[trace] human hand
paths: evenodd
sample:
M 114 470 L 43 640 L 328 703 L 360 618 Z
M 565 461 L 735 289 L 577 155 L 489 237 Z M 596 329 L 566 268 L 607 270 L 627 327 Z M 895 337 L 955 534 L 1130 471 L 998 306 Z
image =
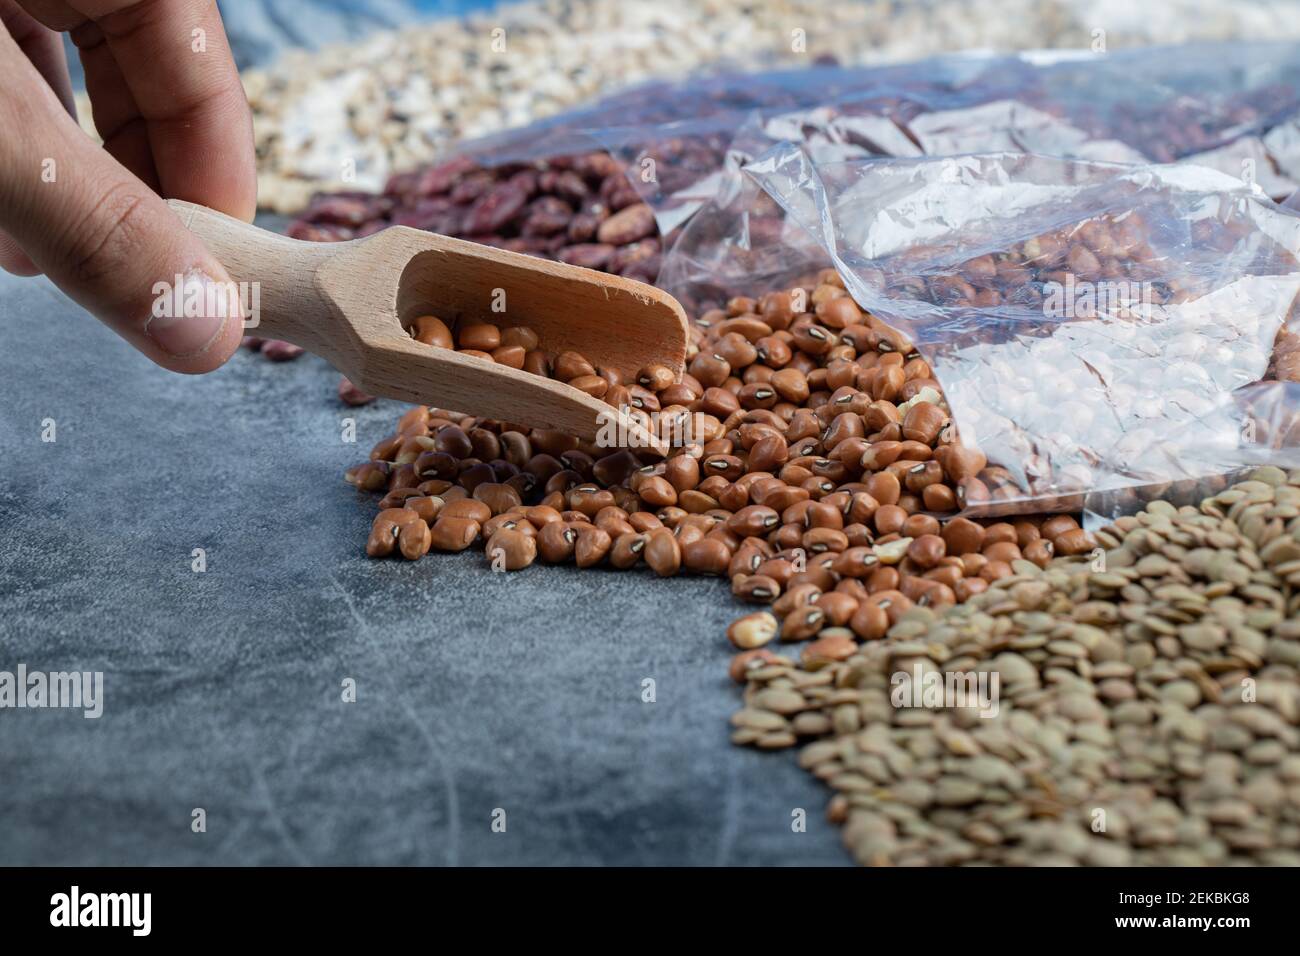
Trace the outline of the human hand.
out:
M 243 318 L 237 296 L 219 295 L 193 300 L 219 303 L 198 316 L 154 315 L 159 282 L 172 286 L 179 275 L 186 294 L 216 282 L 221 293 L 231 288 L 229 276 L 199 239 L 184 229 L 161 197 L 189 200 L 250 221 L 257 202 L 251 115 L 214 0 L 0 0 L 0 268 L 23 275 L 46 274 L 56 285 L 156 363 L 177 372 L 202 373 L 218 367 L 239 347 Z M 78 127 L 60 31 L 68 31 L 80 54 L 96 127 L 105 139 L 101 148 Z

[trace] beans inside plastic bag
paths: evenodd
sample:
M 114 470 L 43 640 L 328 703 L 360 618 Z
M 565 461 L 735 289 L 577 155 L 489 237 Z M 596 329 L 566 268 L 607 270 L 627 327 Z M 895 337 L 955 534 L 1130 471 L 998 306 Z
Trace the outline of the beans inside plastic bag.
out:
M 1078 509 L 1086 495 L 1199 478 L 1238 453 L 1244 426 L 1233 393 L 1267 376 L 1275 342 L 1300 290 L 1300 216 L 1269 201 L 1257 186 L 1200 166 L 1125 166 L 1014 154 L 815 163 L 798 147 L 786 144 L 744 168 L 793 219 L 819 241 L 859 304 L 893 327 L 929 361 L 943 387 L 961 441 L 986 456 L 989 466 L 959 489 L 964 508 L 977 512 Z

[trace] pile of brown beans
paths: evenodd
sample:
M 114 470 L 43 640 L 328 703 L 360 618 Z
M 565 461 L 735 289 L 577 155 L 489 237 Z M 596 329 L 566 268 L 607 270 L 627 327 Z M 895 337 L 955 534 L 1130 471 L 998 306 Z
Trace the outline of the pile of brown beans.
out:
M 663 365 L 642 369 L 633 382 L 570 351 L 552 356 L 530 330 L 469 323 L 456 330 L 431 315 L 415 320 L 411 334 L 430 346 L 459 348 L 569 382 L 612 403 L 667 421 L 690 415 L 694 439 L 661 459 L 648 452 L 605 448 L 562 434 L 415 406 L 346 478 L 359 489 L 382 495 L 366 548 L 369 556 L 419 559 L 431 550 L 462 551 L 482 540 L 494 569 L 517 570 L 536 561 L 629 569 L 644 564 L 661 577 L 685 573 L 727 576 L 737 597 L 773 609 L 735 623 L 729 635 L 741 653 L 735 667 L 768 653 L 760 646 L 780 632 L 786 640 L 816 639 L 808 654 L 843 660 L 861 640 L 874 640 L 912 606 L 940 608 L 963 602 L 1028 561 L 1043 567 L 1056 555 L 1089 553 L 1095 542 L 1069 515 L 982 522 L 955 516 L 964 501 L 995 497 L 1009 478 L 960 441 L 928 365 L 904 338 L 858 308 L 833 271 L 823 271 L 800 286 L 754 298 L 736 298 L 694 322 L 686 372 L 678 382 Z

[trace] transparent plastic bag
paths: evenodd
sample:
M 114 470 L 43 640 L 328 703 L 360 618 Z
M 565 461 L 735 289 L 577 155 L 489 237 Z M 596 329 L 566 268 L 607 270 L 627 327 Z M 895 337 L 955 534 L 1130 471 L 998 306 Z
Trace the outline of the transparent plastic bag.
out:
M 822 246 L 860 305 L 905 335 L 935 370 L 962 442 L 986 455 L 988 466 L 958 492 L 966 510 L 984 513 L 1079 509 L 1085 495 L 1197 479 L 1240 457 L 1240 416 L 1234 392 L 1266 377 L 1275 340 L 1300 291 L 1300 217 L 1268 200 L 1257 187 L 1204 167 L 1114 165 L 1017 154 L 816 163 L 799 147 L 786 143 L 744 168 Z
M 1177 506 L 1193 505 L 1220 491 L 1264 464 L 1290 469 L 1300 467 L 1300 383 L 1274 380 L 1255 383 L 1234 391 L 1231 401 L 1216 411 L 1217 420 L 1196 429 L 1201 436 L 1216 436 L 1223 444 L 1188 447 L 1184 452 L 1186 476 L 1165 482 L 1089 492 L 1083 499 L 1084 526 L 1094 531 L 1122 515 L 1137 511 L 1156 498 Z
M 764 73 L 719 71 L 676 82 L 649 82 L 526 127 L 462 145 L 459 151 L 484 163 L 526 161 L 603 147 L 626 164 L 635 187 L 659 215 L 661 233 L 672 232 L 712 198 L 742 131 L 752 144 L 755 125 L 767 127 L 768 145 L 785 141 L 842 148 L 842 157 L 948 155 L 972 152 L 1015 151 L 1114 162 L 1196 161 L 1256 180 L 1275 198 L 1284 198 L 1300 180 L 1294 121 L 1300 116 L 1300 45 L 1283 42 L 1232 42 L 1135 49 L 1100 55 L 1085 52 L 1039 51 L 1014 55 L 950 54 L 913 62 L 869 67 L 818 66 Z
M 678 227 L 719 194 L 733 188 L 739 166 L 777 142 L 794 140 L 838 157 L 917 155 L 920 151 L 905 129 L 909 120 L 942 106 L 958 109 L 994 98 L 1014 97 L 1029 90 L 1035 71 L 1017 58 L 978 53 L 950 55 L 914 62 L 865 68 L 822 67 L 769 74 L 725 74 L 656 89 L 657 103 L 673 103 L 675 120 L 651 125 L 625 118 L 617 125 L 589 130 L 593 138 L 628 167 L 643 198 L 655 209 L 665 234 Z
M 521 172 L 542 161 L 563 170 L 593 151 L 607 151 L 619 162 L 632 194 L 650 204 L 660 236 L 666 239 L 719 196 L 734 197 L 739 166 L 779 141 L 800 142 L 821 159 L 1006 150 L 1107 160 L 1141 161 L 1186 158 L 1258 181 L 1270 194 L 1282 199 L 1300 180 L 1300 45 L 1254 43 L 1142 49 L 1100 56 L 1055 53 L 1011 56 L 955 54 L 909 63 L 869 67 L 818 66 L 765 73 L 716 71 L 677 82 L 651 82 L 515 130 L 463 143 L 434 167 L 394 173 L 380 196 L 357 191 L 318 196 L 303 213 L 300 231 L 314 238 L 346 238 L 391 223 L 455 232 L 461 216 L 446 205 L 439 186 L 461 174 L 466 161 L 483 170 L 517 165 Z

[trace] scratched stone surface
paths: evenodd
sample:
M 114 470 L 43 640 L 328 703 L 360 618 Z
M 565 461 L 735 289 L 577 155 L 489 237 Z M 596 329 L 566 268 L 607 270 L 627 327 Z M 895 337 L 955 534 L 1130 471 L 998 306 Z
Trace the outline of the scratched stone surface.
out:
M 400 414 L 391 401 L 349 411 L 335 399 L 336 373 L 314 356 L 281 367 L 244 352 L 212 376 L 184 377 L 158 370 L 42 280 L 0 276 L 0 670 L 90 670 L 104 673 L 104 714 L 96 721 L 70 710 L 0 710 L 0 865 L 237 864 L 847 864 L 837 829 L 823 820 L 827 790 L 795 765 L 793 753 L 763 754 L 732 747 L 726 722 L 740 695 L 726 677 L 725 625 L 740 610 L 722 582 L 536 566 L 516 575 L 491 574 L 480 553 L 407 562 L 367 560 L 361 547 L 373 508 L 340 479 Z M 357 445 L 341 442 L 341 418 L 356 417 Z M 207 833 L 191 832 L 192 810 L 206 810 Z M 207 572 L 191 571 L 191 553 L 206 549 Z M 356 680 L 357 702 L 341 701 L 344 678 Z M 55 420 L 57 441 L 41 442 L 41 422 Z M 792 832 L 794 809 L 807 811 L 807 831 Z M 505 810 L 506 833 L 491 831 L 496 809 Z M 655 703 L 641 701 L 646 678 L 655 680 Z

